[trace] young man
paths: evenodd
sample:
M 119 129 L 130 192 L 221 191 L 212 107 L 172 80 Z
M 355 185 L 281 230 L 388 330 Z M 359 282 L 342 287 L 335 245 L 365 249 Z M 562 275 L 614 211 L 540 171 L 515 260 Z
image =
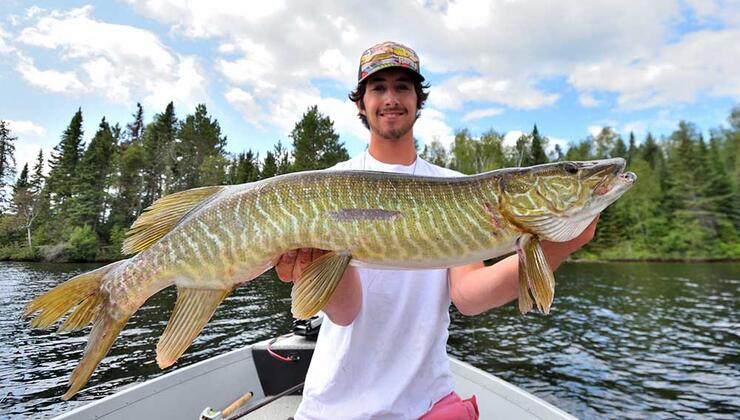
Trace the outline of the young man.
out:
M 321 328 L 296 419 L 345 419 L 478 418 L 474 399 L 462 401 L 453 391 L 446 350 L 450 302 L 464 315 L 475 315 L 514 300 L 517 296 L 518 267 L 517 256 L 512 256 L 486 268 L 482 262 L 449 269 L 397 271 L 349 267 L 325 310 L 326 317 Z M 427 176 L 461 176 L 456 172 L 430 164 L 418 157 L 414 146 L 413 127 L 427 96 L 416 53 L 406 46 L 386 41 L 370 48 L 361 56 L 357 89 L 349 95 L 357 106 L 360 119 L 370 131 L 370 143 L 367 151 L 330 169 L 387 171 Z M 322 254 L 322 250 L 302 249 L 284 254 L 275 268 L 281 280 L 290 282 L 298 278 L 305 267 Z M 554 270 L 573 252 L 593 238 L 596 220 L 581 236 L 567 243 L 542 243 L 549 262 Z

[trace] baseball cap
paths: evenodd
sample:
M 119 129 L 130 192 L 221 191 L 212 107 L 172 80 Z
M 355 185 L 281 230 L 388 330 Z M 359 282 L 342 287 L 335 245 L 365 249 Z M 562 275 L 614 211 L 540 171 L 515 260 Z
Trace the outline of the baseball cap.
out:
M 376 44 L 364 51 L 360 59 L 360 63 L 358 73 L 358 83 L 360 83 L 373 74 L 383 69 L 393 67 L 400 67 L 405 68 L 411 71 L 423 81 L 424 79 L 420 72 L 419 58 L 415 51 L 408 47 L 399 43 L 388 41 L 382 43 Z

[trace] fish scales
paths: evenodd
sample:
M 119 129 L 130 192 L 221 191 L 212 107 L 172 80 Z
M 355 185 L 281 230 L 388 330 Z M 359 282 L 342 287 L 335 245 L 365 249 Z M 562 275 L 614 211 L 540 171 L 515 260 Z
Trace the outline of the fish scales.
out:
M 65 400 L 80 390 L 130 317 L 150 296 L 173 283 L 179 290 L 174 312 L 157 347 L 157 361 L 161 368 L 171 365 L 184 352 L 231 290 L 274 266 L 281 254 L 296 248 L 316 248 L 330 251 L 309 265 L 293 288 L 293 315 L 302 318 L 311 317 L 327 303 L 347 264 L 383 268 L 417 269 L 453 267 L 515 252 L 519 255 L 519 307 L 523 313 L 533 308 L 532 300 L 547 314 L 554 294 L 554 279 L 541 250 L 539 239 L 566 241 L 578 235 L 599 212 L 625 192 L 637 177 L 632 173 L 622 173 L 625 165 L 623 158 L 588 162 L 563 162 L 526 168 L 511 168 L 468 177 L 438 178 L 363 171 L 318 171 L 284 175 L 250 184 L 198 188 L 163 197 L 137 219 L 124 242 L 124 252 L 136 254 L 131 258 L 82 274 L 58 286 L 26 305 L 26 316 L 41 311 L 34 321 L 36 326 L 45 327 L 64 315 L 61 310 L 97 306 L 81 312 L 71 328 L 94 324 L 83 358 L 71 377 Z

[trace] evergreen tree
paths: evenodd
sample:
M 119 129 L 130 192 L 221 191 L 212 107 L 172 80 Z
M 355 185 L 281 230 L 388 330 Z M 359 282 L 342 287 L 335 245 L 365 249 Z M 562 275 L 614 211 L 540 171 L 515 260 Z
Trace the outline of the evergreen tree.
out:
M 106 206 L 108 202 L 108 191 L 111 184 L 112 168 L 114 156 L 117 151 L 117 146 L 110 126 L 103 116 L 98 129 L 84 154 L 78 167 L 79 171 L 75 185 L 71 208 L 71 214 L 76 226 L 87 225 L 100 235 L 104 235 L 99 229 L 107 212 Z
M 175 158 L 173 151 L 174 136 L 176 131 L 177 120 L 172 102 L 170 102 L 163 113 L 156 115 L 153 122 L 145 128 L 142 142 L 144 162 L 143 176 L 144 180 L 144 186 L 142 208 L 146 208 L 162 195 L 164 191 L 168 190 L 167 181 L 172 178 L 172 168 Z
M 628 165 L 636 158 L 638 151 L 637 145 L 636 144 L 636 140 L 633 132 L 630 132 L 629 143 L 626 159 L 627 159 L 627 163 Z
M 126 125 L 126 130 L 123 136 L 125 140 L 120 142 L 117 153 L 117 176 L 114 182 L 116 194 L 112 206 L 110 219 L 112 232 L 130 226 L 143 209 L 144 183 L 143 177 L 147 162 L 143 142 L 145 127 L 143 120 L 143 107 L 137 102 L 137 110 L 132 116 L 134 120 Z
M 199 170 L 207 158 L 223 154 L 226 143 L 226 137 L 222 136 L 220 126 L 217 120 L 210 117 L 204 104 L 198 104 L 195 113 L 187 116 L 178 129 L 176 144 L 174 149 L 175 157 L 173 164 L 173 176 L 170 189 L 174 191 L 184 190 L 200 186 L 199 181 Z M 212 163 L 224 161 L 219 159 L 209 159 L 210 164 L 205 166 L 213 169 Z
M 277 170 L 276 175 L 284 174 L 290 172 L 291 163 L 290 160 L 290 154 L 288 150 L 283 146 L 281 141 L 278 139 L 278 143 L 274 146 L 273 153 L 276 163 L 276 168 Z
M 260 179 L 265 179 L 270 178 L 276 176 L 278 171 L 277 162 L 274 155 L 272 151 L 268 151 L 265 157 L 260 175 Z
M 50 169 L 47 181 L 47 187 L 51 196 L 52 203 L 55 207 L 58 214 L 64 214 L 66 210 L 66 201 L 72 196 L 75 178 L 78 172 L 78 165 L 84 149 L 82 123 L 83 121 L 81 109 L 79 107 L 61 137 L 60 143 L 54 147 L 49 163 Z
M 44 185 L 45 177 L 43 173 L 44 162 L 43 149 L 40 149 L 38 154 L 37 159 L 35 164 L 29 181 L 34 192 L 38 193 L 42 190 Z
M 15 146 L 13 143 L 18 139 L 12 136 L 6 122 L 0 119 L 0 216 L 8 205 L 8 199 L 6 196 L 6 188 L 11 184 L 15 174 L 15 160 L 14 156 Z
M 310 107 L 293 129 L 290 136 L 293 141 L 294 158 L 293 171 L 301 171 L 327 168 L 339 162 L 350 159 L 343 143 L 339 141 L 339 135 L 335 133 L 331 119 L 322 115 L 315 105 Z
M 530 152 L 531 158 L 531 164 L 535 165 L 540 164 L 548 163 L 549 161 L 545 152 L 544 146 L 545 147 L 543 138 L 539 134 L 536 123 L 530 136 L 531 140 L 531 148 Z
M 129 142 L 135 142 L 139 140 L 143 137 L 145 126 L 143 119 L 143 109 L 140 103 L 136 103 L 137 108 L 136 112 L 132 116 L 134 117 L 134 121 L 126 125 L 127 131 L 127 135 Z
M 260 173 L 258 165 L 258 157 L 250 149 L 245 153 L 243 152 L 238 155 L 232 165 L 233 173 L 230 180 L 232 184 L 239 184 L 257 181 L 260 179 Z
M 654 139 L 651 133 L 648 133 L 645 141 L 641 148 L 641 154 L 643 159 L 650 164 L 651 169 L 656 169 L 663 161 L 663 156 L 659 146 Z
M 617 138 L 612 149 L 609 153 L 609 156 L 614 158 L 617 157 L 621 157 L 626 159 L 629 159 L 628 151 L 626 146 L 624 142 L 621 137 L 617 137 Z

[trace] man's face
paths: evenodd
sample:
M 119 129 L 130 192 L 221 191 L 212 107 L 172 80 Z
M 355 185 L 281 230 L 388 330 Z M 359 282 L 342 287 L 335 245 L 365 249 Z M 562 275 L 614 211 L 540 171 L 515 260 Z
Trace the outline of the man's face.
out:
M 416 120 L 416 113 L 417 97 L 414 87 L 414 82 L 408 72 L 402 69 L 392 68 L 376 72 L 366 80 L 366 90 L 363 97 L 364 109 L 359 101 L 357 105 L 360 112 L 366 116 L 371 132 L 384 139 L 397 140 L 410 132 Z

